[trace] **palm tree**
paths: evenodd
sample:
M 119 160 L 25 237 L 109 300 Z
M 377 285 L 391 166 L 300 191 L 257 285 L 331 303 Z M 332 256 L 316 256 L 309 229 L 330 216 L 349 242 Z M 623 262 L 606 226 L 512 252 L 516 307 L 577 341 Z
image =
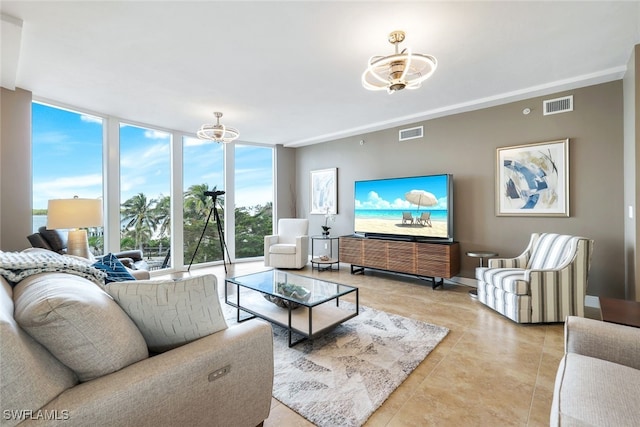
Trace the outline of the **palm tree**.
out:
M 212 191 L 216 191 L 215 185 L 212 190 L 209 191 L 208 184 L 204 183 L 205 184 L 196 184 L 189 187 L 185 193 L 184 200 L 184 215 L 185 219 L 193 220 L 197 220 L 207 215 L 214 202 L 205 194 L 205 192 Z
M 154 216 L 155 222 L 159 228 L 158 231 L 160 237 L 164 236 L 169 237 L 171 236 L 171 203 L 170 196 L 163 196 L 161 195 L 155 206 L 153 214 Z
M 125 229 L 131 234 L 135 241 L 136 248 L 143 250 L 143 244 L 150 240 L 156 227 L 154 211 L 154 206 L 157 202 L 153 199 L 149 200 L 143 193 L 139 193 L 123 203 L 121 207 L 121 214 L 122 220 L 126 222 Z

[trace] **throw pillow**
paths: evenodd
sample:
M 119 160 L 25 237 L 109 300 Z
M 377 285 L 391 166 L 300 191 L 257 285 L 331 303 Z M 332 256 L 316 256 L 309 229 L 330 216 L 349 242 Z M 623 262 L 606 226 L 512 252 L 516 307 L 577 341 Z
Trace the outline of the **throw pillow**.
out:
M 108 285 L 108 283 L 123 281 L 136 280 L 134 278 L 116 256 L 110 253 L 100 258 L 97 258 L 96 262 L 92 264 L 92 266 L 103 271 L 107 274 L 105 281 Z
M 144 337 L 151 352 L 162 352 L 227 328 L 218 295 L 216 278 L 213 274 L 195 277 L 175 280 L 150 280 L 109 284 L 105 289 L 133 320 Z
M 68 232 L 54 229 L 49 230 L 45 227 L 40 227 L 38 231 L 47 242 L 50 247 L 52 251 L 60 253 L 66 253 L 67 249 Z
M 76 373 L 80 381 L 87 381 L 119 370 L 131 364 L 148 357 L 148 351 L 144 339 L 132 321 L 113 299 L 96 284 L 79 276 L 62 273 L 45 273 L 31 276 L 21 281 L 14 289 L 14 316 L 19 325 L 36 340 L 44 346 L 57 358 Z

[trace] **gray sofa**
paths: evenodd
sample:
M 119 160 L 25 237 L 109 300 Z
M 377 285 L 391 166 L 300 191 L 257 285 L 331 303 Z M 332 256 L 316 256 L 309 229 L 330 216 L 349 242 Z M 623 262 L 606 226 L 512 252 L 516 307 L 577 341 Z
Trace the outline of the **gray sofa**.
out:
M 140 281 L 116 283 L 102 287 L 83 277 L 68 273 L 48 272 L 29 276 L 13 286 L 0 276 L 0 399 L 2 410 L 0 426 L 24 425 L 105 426 L 259 426 L 270 413 L 273 378 L 273 342 L 271 325 L 256 319 L 227 328 L 219 303 L 208 303 L 187 314 L 189 301 L 219 301 L 214 275 L 175 281 Z M 190 315 L 195 319 L 188 328 L 176 331 L 176 325 L 181 322 L 189 323 Z
M 640 329 L 584 318 L 569 316 L 565 324 L 565 354 L 561 361 L 556 378 L 550 420 L 550 426 L 614 426 L 619 427 L 640 425 Z

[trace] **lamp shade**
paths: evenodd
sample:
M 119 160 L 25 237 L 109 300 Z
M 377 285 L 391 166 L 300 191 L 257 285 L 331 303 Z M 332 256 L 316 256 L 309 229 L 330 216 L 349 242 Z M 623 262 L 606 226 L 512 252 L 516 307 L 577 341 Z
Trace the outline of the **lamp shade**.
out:
M 77 197 L 72 199 L 54 199 L 48 201 L 47 229 L 68 229 L 92 227 L 98 227 L 103 225 L 102 210 L 102 203 L 101 199 L 82 199 Z

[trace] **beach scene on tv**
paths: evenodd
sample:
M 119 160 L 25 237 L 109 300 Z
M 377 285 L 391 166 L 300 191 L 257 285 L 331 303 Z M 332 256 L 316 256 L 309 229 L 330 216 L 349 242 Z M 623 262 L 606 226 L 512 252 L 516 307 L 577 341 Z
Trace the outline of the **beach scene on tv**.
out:
M 355 224 L 355 232 L 410 236 L 426 238 L 448 238 L 448 175 L 434 175 L 428 176 L 362 181 L 355 182 L 355 208 L 354 212 Z

